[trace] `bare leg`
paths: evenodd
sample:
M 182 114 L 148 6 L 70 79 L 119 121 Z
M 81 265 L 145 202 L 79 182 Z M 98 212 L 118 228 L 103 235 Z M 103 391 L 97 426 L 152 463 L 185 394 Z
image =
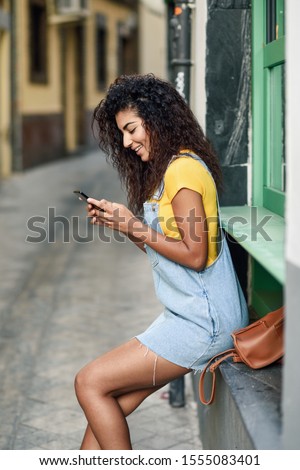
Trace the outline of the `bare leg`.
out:
M 88 424 L 83 438 L 82 443 L 80 447 L 80 450 L 101 450 L 101 449 L 98 442 L 95 437 L 89 425 Z
M 160 385 L 149 389 L 132 392 L 127 393 L 117 398 L 118 402 L 122 409 L 124 416 L 126 417 L 130 414 L 150 395 L 161 388 L 164 385 Z M 88 424 L 80 449 L 83 450 L 100 450 L 100 446 L 91 429 Z
M 129 414 L 127 410 L 134 409 L 150 394 L 150 390 L 163 385 L 189 372 L 189 370 L 178 366 L 162 358 L 158 358 L 154 353 L 141 346 L 138 340 L 134 339 L 97 359 L 83 368 L 77 375 L 75 386 L 78 400 L 84 411 L 93 434 L 101 449 L 131 449 L 130 436 L 125 416 Z M 91 434 L 89 429 L 86 434 L 86 443 L 91 443 Z M 141 392 L 137 395 L 128 392 Z M 153 382 L 155 377 L 155 386 Z

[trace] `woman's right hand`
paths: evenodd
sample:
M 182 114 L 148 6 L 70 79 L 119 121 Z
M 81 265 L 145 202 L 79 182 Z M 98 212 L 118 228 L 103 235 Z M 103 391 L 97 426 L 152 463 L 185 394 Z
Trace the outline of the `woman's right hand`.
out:
M 99 200 L 99 201 L 89 197 L 88 202 L 88 216 L 91 217 L 91 223 L 95 225 L 104 225 L 114 230 L 116 230 L 125 234 L 128 235 L 130 231 L 130 228 L 139 222 L 134 216 L 133 214 L 125 205 L 105 200 L 106 199 Z M 99 210 L 96 208 L 99 207 Z
M 88 217 L 92 219 L 91 221 L 94 225 L 95 223 L 98 225 L 103 225 L 103 222 L 101 222 L 101 213 L 103 217 L 103 209 L 100 209 L 99 207 L 99 211 L 96 207 L 96 204 L 90 204 L 88 203 L 86 210 L 87 210 L 88 216 Z M 99 202 L 98 200 L 97 202 Z

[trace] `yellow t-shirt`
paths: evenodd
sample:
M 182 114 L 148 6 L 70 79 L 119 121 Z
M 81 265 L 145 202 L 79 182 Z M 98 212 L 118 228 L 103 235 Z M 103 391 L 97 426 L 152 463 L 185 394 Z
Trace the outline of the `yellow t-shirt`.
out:
M 181 237 L 175 221 L 171 202 L 180 189 L 187 188 L 195 191 L 201 194 L 207 221 L 208 235 L 208 252 L 207 267 L 217 258 L 217 245 L 218 221 L 217 200 L 215 184 L 211 175 L 205 167 L 200 162 L 193 158 L 188 156 L 183 156 L 174 159 L 168 167 L 165 174 L 164 181 L 164 190 L 161 198 L 159 202 L 159 213 L 158 213 L 160 224 L 164 234 L 170 237 L 180 239 Z

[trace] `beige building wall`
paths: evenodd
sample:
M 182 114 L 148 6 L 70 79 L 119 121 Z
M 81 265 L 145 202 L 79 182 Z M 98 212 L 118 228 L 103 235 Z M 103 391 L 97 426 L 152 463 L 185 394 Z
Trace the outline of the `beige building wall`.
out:
M 0 29 L 0 177 L 5 177 L 9 175 L 11 171 L 11 162 L 12 156 L 11 156 L 10 133 L 10 33 L 9 29 Z M 0 1 L 0 8 L 4 11 L 2 12 L 8 13 L 8 1 Z
M 62 110 L 61 96 L 62 90 L 61 85 L 61 54 L 60 31 L 61 23 L 54 24 L 48 23 L 48 46 L 46 50 L 49 75 L 48 84 L 31 84 L 29 78 L 29 46 L 28 4 L 27 0 L 20 0 L 19 5 L 20 10 L 18 16 L 20 20 L 20 27 L 18 36 L 20 53 L 19 68 L 21 92 L 21 110 L 23 114 L 58 112 Z M 86 26 L 85 53 L 85 92 L 87 109 L 93 107 L 104 95 L 97 90 L 96 77 L 96 59 L 95 19 L 97 12 L 107 17 L 108 42 L 107 63 L 109 84 L 117 77 L 117 55 L 118 51 L 117 36 L 118 23 L 124 23 L 134 21 L 134 13 L 125 5 L 107 0 L 90 0 L 89 5 L 90 14 L 81 22 Z M 72 56 L 74 47 L 69 43 L 67 47 Z M 64 24 L 66 28 L 72 28 L 72 22 Z
M 86 24 L 87 28 L 86 32 L 87 36 L 86 61 L 85 65 L 86 71 L 86 104 L 88 109 L 94 109 L 95 107 L 104 96 L 104 91 L 97 90 L 96 75 L 96 61 L 95 63 L 96 51 L 95 29 L 96 14 L 99 13 L 105 16 L 107 21 L 107 72 L 107 86 L 118 76 L 118 64 L 117 60 L 118 52 L 118 23 L 128 23 L 136 21 L 135 13 L 125 5 L 108 0 L 90 0 L 90 9 L 92 13 L 88 19 Z
M 48 80 L 45 84 L 30 83 L 29 56 L 29 33 L 28 0 L 17 1 L 19 10 L 18 17 L 19 21 L 18 36 L 19 63 L 20 111 L 24 115 L 29 114 L 45 114 L 62 112 L 61 93 L 61 85 L 60 81 L 61 75 L 60 67 L 61 51 L 58 26 L 48 22 L 48 35 L 47 48 L 45 52 L 47 58 Z
M 74 14 L 67 17 L 56 13 L 54 0 L 45 0 L 48 14 L 47 21 L 47 40 L 45 53 L 47 64 L 47 78 L 45 82 L 32 82 L 30 76 L 30 33 L 29 0 L 14 0 L 15 11 L 14 20 L 16 24 L 15 33 L 16 46 L 11 57 L 10 42 L 11 31 L 2 29 L 0 33 L 0 69 L 1 73 L 0 88 L 1 109 L 0 114 L 0 175 L 9 174 L 13 166 L 21 170 L 44 162 L 63 157 L 66 153 L 79 151 L 84 145 L 92 144 L 90 125 L 91 114 L 95 107 L 104 96 L 105 90 L 98 90 L 96 71 L 96 14 L 101 14 L 106 18 L 107 38 L 107 86 L 115 79 L 119 72 L 119 29 L 121 24 L 133 32 L 126 46 L 127 55 L 126 63 L 135 68 L 136 61 L 135 40 L 137 21 L 137 13 L 134 7 L 121 1 L 109 0 L 88 0 L 88 16 Z M 0 0 L 0 8 L 8 8 L 12 0 Z M 14 70 L 14 86 L 11 85 L 10 59 Z M 12 88 L 14 93 L 13 115 L 11 115 L 11 92 Z M 11 154 L 15 144 L 17 148 L 17 156 Z M 14 130 L 13 140 L 10 140 L 12 126 Z

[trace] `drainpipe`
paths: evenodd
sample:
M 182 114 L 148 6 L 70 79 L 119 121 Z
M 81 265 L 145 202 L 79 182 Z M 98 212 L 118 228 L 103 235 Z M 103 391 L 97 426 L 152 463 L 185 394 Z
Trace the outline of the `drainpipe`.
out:
M 175 85 L 177 90 L 188 104 L 190 100 L 190 75 L 191 67 L 193 64 L 191 58 L 191 12 L 195 5 L 195 0 L 176 1 L 176 0 L 173 2 L 174 6 L 173 15 L 170 20 L 170 26 L 169 30 L 171 47 L 171 66 L 172 80 Z
M 11 99 L 11 136 L 12 158 L 12 171 L 20 171 L 23 169 L 22 146 L 22 125 L 19 107 L 19 98 L 18 79 L 19 75 L 18 70 L 18 45 L 17 41 L 18 21 L 18 8 L 19 0 L 10 0 L 11 24 L 11 56 L 10 60 L 11 66 L 10 65 Z
M 191 55 L 191 12 L 195 5 L 195 0 L 177 1 L 178 0 L 170 1 L 166 0 L 168 7 L 168 19 L 169 23 L 168 34 L 168 54 L 169 58 L 168 62 L 169 78 L 171 82 L 175 85 L 176 89 L 188 104 L 190 100 L 190 72 L 192 64 Z M 169 386 L 169 404 L 175 408 L 185 406 L 185 387 L 184 376 L 171 382 Z

